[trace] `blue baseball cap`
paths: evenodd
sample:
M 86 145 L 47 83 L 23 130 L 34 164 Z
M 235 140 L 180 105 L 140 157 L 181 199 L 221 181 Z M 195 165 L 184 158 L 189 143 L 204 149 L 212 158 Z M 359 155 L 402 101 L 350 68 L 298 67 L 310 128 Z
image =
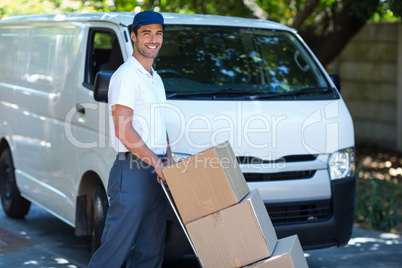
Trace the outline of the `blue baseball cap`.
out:
M 142 11 L 144 12 L 137 13 L 134 18 L 133 20 L 132 29 L 131 27 L 132 31 L 136 26 L 140 26 L 152 24 L 160 24 L 163 26 L 163 30 L 166 27 L 168 27 L 168 25 L 164 24 L 164 20 L 163 16 L 159 13 L 152 11 Z

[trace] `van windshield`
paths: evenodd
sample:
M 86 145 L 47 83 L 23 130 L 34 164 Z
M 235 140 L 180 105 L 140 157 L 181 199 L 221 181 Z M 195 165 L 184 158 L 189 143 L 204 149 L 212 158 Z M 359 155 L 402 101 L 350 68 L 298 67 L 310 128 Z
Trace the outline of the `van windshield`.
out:
M 261 99 L 279 100 L 288 99 L 329 99 L 340 98 L 335 90 L 331 88 L 316 64 L 303 46 L 293 34 L 287 32 L 253 28 L 172 25 L 165 30 L 164 37 L 164 43 L 154 64 L 154 68 L 163 79 L 166 91 L 167 98 L 174 99 L 242 99 L 246 100 Z

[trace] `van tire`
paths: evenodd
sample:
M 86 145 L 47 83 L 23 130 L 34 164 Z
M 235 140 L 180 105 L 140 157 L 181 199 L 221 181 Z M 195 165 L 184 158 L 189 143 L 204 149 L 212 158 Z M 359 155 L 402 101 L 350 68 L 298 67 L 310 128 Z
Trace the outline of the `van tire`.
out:
M 91 252 L 92 254 L 100 247 L 101 243 L 101 239 L 105 223 L 107 213 L 108 205 L 108 200 L 102 184 L 96 184 L 93 191 L 92 201 L 92 205 L 91 238 Z
M 20 192 L 16 184 L 15 171 L 10 150 L 7 148 L 1 153 L 0 160 L 0 189 L 1 201 L 4 212 L 11 218 L 22 218 L 28 213 L 31 203 L 20 195 Z

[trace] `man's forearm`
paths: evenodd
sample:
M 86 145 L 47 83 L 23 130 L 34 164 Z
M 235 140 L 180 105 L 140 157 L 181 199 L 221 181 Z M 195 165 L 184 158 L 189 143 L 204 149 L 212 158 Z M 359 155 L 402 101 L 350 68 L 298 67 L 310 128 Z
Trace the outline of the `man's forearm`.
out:
M 146 163 L 156 168 L 161 164 L 161 160 L 150 150 L 136 130 L 132 127 L 133 110 L 125 106 L 119 105 L 114 105 L 112 109 L 112 113 L 115 131 L 116 136 L 128 150 L 132 153 L 137 157 Z
M 127 127 L 125 133 L 124 138 L 119 138 L 120 140 L 127 149 L 134 155 L 144 162 L 156 168 L 157 166 L 161 164 L 161 160 L 152 152 L 142 139 L 136 130 L 132 129 L 134 128 Z

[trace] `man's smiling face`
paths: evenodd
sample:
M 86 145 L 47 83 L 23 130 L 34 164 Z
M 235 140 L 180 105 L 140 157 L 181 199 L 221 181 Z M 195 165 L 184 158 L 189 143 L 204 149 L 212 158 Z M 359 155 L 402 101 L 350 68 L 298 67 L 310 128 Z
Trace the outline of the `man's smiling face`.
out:
M 152 59 L 156 58 L 160 49 L 162 45 L 163 39 L 163 28 L 161 24 L 152 24 L 146 25 L 140 27 L 136 36 L 132 31 L 131 37 L 134 42 L 134 53 L 136 53 L 136 56 Z

